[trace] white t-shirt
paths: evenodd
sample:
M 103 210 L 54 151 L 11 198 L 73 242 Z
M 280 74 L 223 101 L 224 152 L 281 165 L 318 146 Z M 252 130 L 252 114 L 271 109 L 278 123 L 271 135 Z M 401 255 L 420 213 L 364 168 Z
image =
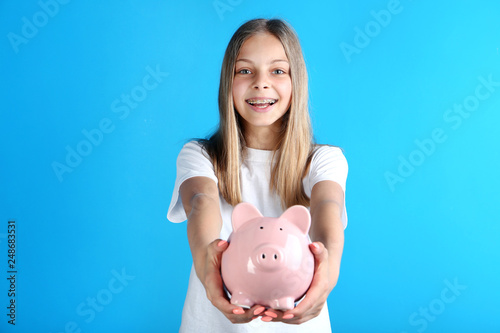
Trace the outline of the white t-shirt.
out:
M 271 332 L 275 333 L 308 332 L 331 332 L 328 310 L 326 304 L 319 316 L 301 325 L 292 325 L 275 322 L 266 323 L 258 319 L 246 324 L 233 324 L 207 299 L 205 290 L 192 267 L 188 289 L 183 311 L 180 332 L 256 332 L 260 333 Z M 279 197 L 269 190 L 271 163 L 273 152 L 269 151 L 247 148 L 247 155 L 240 169 L 240 181 L 243 201 L 253 204 L 264 216 L 273 217 L 279 217 L 283 212 Z M 211 160 L 198 142 L 192 141 L 184 145 L 177 159 L 177 175 L 173 193 L 167 217 L 171 222 L 184 222 L 187 218 L 179 194 L 179 189 L 182 183 L 189 178 L 201 176 L 213 179 L 216 184 L 218 183 Z M 310 197 L 313 186 L 320 181 L 329 180 L 337 182 L 345 192 L 345 187 L 348 169 L 347 162 L 340 148 L 328 146 L 322 146 L 317 149 L 312 159 L 308 174 L 304 177 L 303 182 L 305 193 Z M 220 195 L 220 206 L 223 223 L 219 238 L 227 240 L 232 230 L 231 221 L 232 207 Z M 347 215 L 344 203 L 342 222 L 345 228 L 347 224 Z

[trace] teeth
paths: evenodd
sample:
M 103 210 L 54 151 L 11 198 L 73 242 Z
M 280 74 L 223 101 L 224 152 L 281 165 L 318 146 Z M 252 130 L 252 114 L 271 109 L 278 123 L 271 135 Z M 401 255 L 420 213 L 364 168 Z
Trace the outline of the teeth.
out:
M 273 104 L 278 100 L 274 99 L 248 99 L 247 101 L 248 103 L 253 105 L 254 104 Z

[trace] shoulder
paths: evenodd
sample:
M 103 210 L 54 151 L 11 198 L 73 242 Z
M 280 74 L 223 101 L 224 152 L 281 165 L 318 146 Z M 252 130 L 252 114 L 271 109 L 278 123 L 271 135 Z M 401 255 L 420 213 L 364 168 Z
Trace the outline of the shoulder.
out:
M 184 144 L 181 150 L 181 151 L 186 150 L 197 150 L 195 151 L 203 150 L 204 145 L 203 144 L 201 141 L 195 140 L 191 140 Z
M 348 172 L 348 164 L 342 150 L 338 147 L 327 145 L 317 145 L 313 151 L 312 157 L 308 172 L 305 180 L 311 190 L 316 183 L 325 180 L 329 180 L 337 182 L 341 186 L 344 191 Z
M 192 155 L 190 154 L 197 155 L 202 155 L 207 156 L 206 150 L 204 145 L 201 141 L 195 140 L 191 140 L 183 145 L 179 154 L 179 156 L 184 155 Z
M 316 145 L 313 150 L 313 154 L 311 162 L 312 165 L 325 163 L 332 163 L 345 165 L 347 168 L 347 161 L 341 148 L 336 146 L 328 145 Z
M 192 140 L 184 144 L 178 155 L 177 160 L 177 164 L 190 163 L 202 163 L 207 162 L 211 160 L 202 142 L 196 140 Z

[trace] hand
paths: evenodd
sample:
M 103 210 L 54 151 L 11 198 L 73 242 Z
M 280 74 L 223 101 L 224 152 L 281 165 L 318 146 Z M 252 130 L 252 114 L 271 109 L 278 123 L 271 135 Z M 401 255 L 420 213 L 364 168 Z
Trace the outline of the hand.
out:
M 222 278 L 220 274 L 222 253 L 228 248 L 228 242 L 218 239 L 208 245 L 207 253 L 204 272 L 204 276 L 200 277 L 206 291 L 207 297 L 215 307 L 221 311 L 232 323 L 246 323 L 258 317 L 265 309 L 263 306 L 255 305 L 251 308 L 246 310 L 241 307 L 231 304 L 226 296 L 223 286 Z
M 315 259 L 315 266 L 313 279 L 311 285 L 304 299 L 294 309 L 285 311 L 285 312 L 273 309 L 266 310 L 261 320 L 268 321 L 280 321 L 291 324 L 300 324 L 309 320 L 319 315 L 327 299 L 329 294 L 333 289 L 337 282 L 339 273 L 339 266 L 329 262 L 328 251 L 321 242 L 315 242 L 309 245 Z

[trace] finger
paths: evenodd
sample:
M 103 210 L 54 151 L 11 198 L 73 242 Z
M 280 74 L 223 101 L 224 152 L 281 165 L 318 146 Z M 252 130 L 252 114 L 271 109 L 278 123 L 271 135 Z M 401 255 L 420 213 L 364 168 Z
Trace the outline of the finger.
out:
M 229 243 L 225 240 L 218 239 L 213 242 L 217 244 L 216 250 L 217 248 L 217 251 L 221 251 L 222 252 L 226 250 L 229 245 Z
M 226 316 L 234 323 L 246 323 L 251 321 L 259 317 L 259 315 L 255 315 L 255 313 L 261 314 L 261 306 L 254 306 L 251 308 L 246 310 L 240 307 L 235 307 L 237 308 L 233 309 L 232 314 L 227 314 Z
M 263 306 L 259 305 L 255 305 L 250 308 L 245 310 L 243 308 L 236 306 L 234 307 L 236 308 L 231 311 L 235 314 L 242 315 L 244 314 L 250 318 L 254 319 L 255 316 L 259 316 L 262 315 L 266 308 Z
M 308 245 L 315 258 L 316 262 L 321 262 L 325 261 L 328 257 L 328 252 L 323 243 L 321 242 L 314 242 Z
M 212 304 L 224 312 L 230 313 L 236 306 L 231 305 L 227 298 L 223 288 L 222 280 L 220 275 L 217 271 L 207 272 L 205 279 L 205 287 L 208 299 L 212 302 Z
M 230 304 L 224 292 L 222 278 L 220 272 L 220 268 L 222 252 L 227 249 L 228 243 L 225 241 L 218 239 L 208 245 L 207 262 L 205 268 L 205 278 L 204 283 L 208 299 L 218 308 L 225 313 L 232 313 L 233 309 L 238 308 Z
M 267 309 L 267 310 L 263 312 L 263 316 L 262 320 L 265 321 L 282 321 L 283 313 L 283 311 L 275 309 Z
M 263 313 L 262 320 L 267 322 L 270 321 L 276 322 L 277 321 L 289 323 L 294 324 L 294 323 L 298 323 L 300 322 L 296 322 L 297 320 L 301 320 L 300 323 L 302 322 L 306 321 L 308 317 L 302 317 L 302 321 L 299 316 L 297 318 L 295 314 L 288 312 L 290 311 L 284 312 L 278 310 L 272 309 L 273 310 L 268 310 Z M 293 318 L 296 318 L 296 320 L 292 321 Z
M 211 297 L 224 297 L 223 286 L 222 278 L 220 273 L 221 267 L 221 260 L 223 251 L 227 249 L 228 243 L 225 241 L 218 239 L 210 243 L 208 247 L 206 262 L 205 267 L 205 280 L 203 281 L 206 289 L 207 289 L 207 295 L 211 301 Z
M 324 302 L 326 302 L 329 292 L 328 285 L 328 281 L 326 277 L 321 277 L 320 274 L 315 274 L 315 277 L 314 277 L 310 287 L 305 296 L 299 304 L 292 310 L 286 313 L 287 314 L 291 313 L 296 317 L 302 314 L 309 312 L 313 309 L 319 307 L 321 308 Z
M 212 304 L 220 310 L 231 322 L 236 323 L 245 323 L 249 322 L 255 318 L 255 316 L 261 314 L 265 310 L 264 306 L 256 305 L 249 309 L 245 309 L 239 306 L 230 303 L 230 302 L 226 297 L 225 291 L 221 288 L 222 289 L 217 288 L 213 290 L 218 294 L 212 298 Z M 222 290 L 222 292 L 219 291 Z
M 264 312 L 265 315 L 270 317 L 274 319 L 278 318 L 278 314 L 276 312 L 269 310 L 268 310 Z
M 318 291 L 315 289 L 319 288 L 318 292 L 322 293 L 329 289 L 329 281 L 328 258 L 328 251 L 321 242 L 315 242 L 310 244 L 311 251 L 312 251 L 315 258 L 315 264 L 314 273 L 310 288 L 307 293 L 308 295 L 312 291 Z
M 239 306 L 231 304 L 227 299 L 223 298 L 216 298 L 213 303 L 232 323 L 243 323 L 250 322 L 254 317 L 254 310 L 250 309 L 244 309 Z
M 260 315 L 265 311 L 265 307 L 260 305 L 254 305 L 250 310 L 254 316 L 258 316 Z
M 231 304 L 227 297 L 223 287 L 222 277 L 220 272 L 221 266 L 222 253 L 228 248 L 229 244 L 226 240 L 216 239 L 208 245 L 207 262 L 205 269 L 205 285 L 207 296 L 214 306 L 220 310 L 232 323 L 245 323 L 251 321 L 254 316 L 254 311 L 246 310 L 239 306 Z
M 245 310 L 244 309 L 240 307 L 237 307 L 233 309 L 232 312 L 234 314 L 238 315 L 245 314 Z
M 309 245 L 315 259 L 315 265 L 313 278 L 310 286 L 305 296 L 294 309 L 286 311 L 281 318 L 288 323 L 301 323 L 318 315 L 326 300 L 329 291 L 328 264 L 328 251 L 321 242 L 314 242 Z
M 300 324 L 317 316 L 320 314 L 321 310 L 325 304 L 328 293 L 322 290 L 322 288 L 316 287 L 311 287 L 302 301 L 293 309 L 285 312 L 282 317 L 283 321 L 292 324 Z
M 319 304 L 317 300 L 319 299 L 315 298 L 315 294 L 308 292 L 305 296 L 294 309 L 288 310 L 283 313 L 279 319 L 284 322 L 288 324 L 300 324 L 305 322 L 315 317 L 319 314 L 322 307 L 321 300 Z
M 215 257 L 219 259 L 221 258 L 222 254 L 227 248 L 229 244 L 226 240 L 217 239 L 215 240 L 209 244 L 208 249 L 208 253 L 209 257 Z

